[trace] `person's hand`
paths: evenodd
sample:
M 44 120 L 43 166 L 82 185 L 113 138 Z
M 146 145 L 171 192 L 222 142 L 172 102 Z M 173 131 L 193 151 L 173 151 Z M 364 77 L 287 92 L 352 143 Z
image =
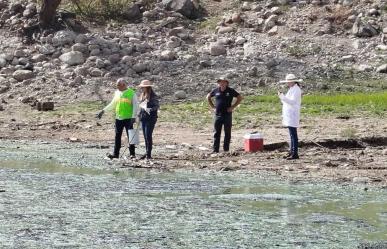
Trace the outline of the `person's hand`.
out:
M 227 112 L 231 113 L 232 111 L 233 113 L 234 107 L 228 107 L 227 110 Z
M 101 119 L 104 113 L 104 110 L 102 110 L 96 114 L 96 118 Z
M 136 118 L 131 118 L 131 122 L 132 124 L 136 123 Z
M 150 114 L 151 110 L 151 108 L 145 108 L 144 110 L 149 114 Z

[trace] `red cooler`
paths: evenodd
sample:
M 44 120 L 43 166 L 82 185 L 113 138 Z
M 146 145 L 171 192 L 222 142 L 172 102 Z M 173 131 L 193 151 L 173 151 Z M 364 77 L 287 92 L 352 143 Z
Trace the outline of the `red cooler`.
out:
M 262 151 L 263 149 L 263 136 L 259 133 L 254 133 L 250 134 L 246 134 L 244 137 L 244 148 L 245 152 L 253 152 Z

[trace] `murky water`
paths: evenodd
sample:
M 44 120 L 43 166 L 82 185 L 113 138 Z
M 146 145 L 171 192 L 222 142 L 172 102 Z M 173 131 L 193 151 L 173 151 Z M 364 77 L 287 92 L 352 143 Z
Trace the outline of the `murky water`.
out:
M 325 183 L 294 183 L 243 173 L 176 172 L 172 173 L 142 170 L 116 170 L 108 166 L 98 169 L 81 167 L 63 166 L 50 160 L 13 160 L 9 159 L 0 161 L 0 248 L 266 248 L 356 248 L 362 243 L 387 242 L 387 190 L 372 188 L 365 191 L 363 186 L 337 186 Z

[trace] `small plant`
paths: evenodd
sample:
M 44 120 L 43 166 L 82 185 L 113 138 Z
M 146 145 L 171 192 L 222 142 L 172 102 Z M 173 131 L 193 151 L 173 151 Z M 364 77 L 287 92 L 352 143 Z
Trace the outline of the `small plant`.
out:
M 218 23 L 221 21 L 222 17 L 218 16 L 213 16 L 199 23 L 198 28 L 201 30 L 211 31 L 215 31 L 216 28 Z
M 286 53 L 287 53 L 291 56 L 293 56 L 299 58 L 307 56 L 309 53 L 304 46 L 303 46 L 296 44 L 297 45 L 292 45 L 288 47 L 285 49 Z
M 341 131 L 341 136 L 348 139 L 352 139 L 356 138 L 357 130 L 355 128 L 349 127 L 350 128 L 346 128 Z

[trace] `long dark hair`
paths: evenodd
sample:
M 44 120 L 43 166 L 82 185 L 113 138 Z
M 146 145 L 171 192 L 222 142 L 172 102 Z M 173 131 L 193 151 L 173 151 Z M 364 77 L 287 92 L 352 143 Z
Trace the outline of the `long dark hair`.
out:
M 140 101 L 148 100 L 149 101 L 151 97 L 153 97 L 155 94 L 152 88 L 153 87 L 144 87 L 140 96 Z

